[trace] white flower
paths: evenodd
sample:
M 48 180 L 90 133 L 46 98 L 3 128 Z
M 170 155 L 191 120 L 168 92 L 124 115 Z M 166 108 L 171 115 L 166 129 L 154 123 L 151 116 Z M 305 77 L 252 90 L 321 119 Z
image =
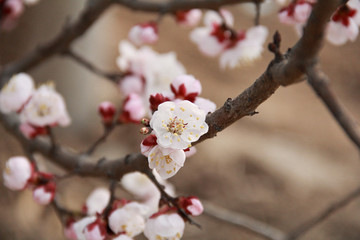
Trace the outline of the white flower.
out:
M 183 150 L 179 149 L 163 148 L 161 146 L 157 145 L 150 152 L 148 157 L 149 167 L 151 169 L 156 169 L 157 173 L 164 179 L 170 178 L 171 177 L 175 175 L 184 164 L 186 156 Z
M 125 234 L 122 234 L 117 237 L 112 240 L 132 240 L 134 239 L 130 237 Z
M 97 188 L 91 192 L 86 201 L 86 207 L 88 216 L 89 215 L 96 215 L 94 214 L 99 213 L 101 214 L 108 204 L 108 203 L 110 199 L 110 193 L 108 189 L 104 188 Z
M 224 17 L 222 18 L 216 11 L 207 11 L 204 17 L 204 27 L 197 28 L 193 30 L 190 34 L 190 40 L 196 43 L 200 51 L 205 55 L 210 57 L 214 57 L 221 53 L 224 49 L 228 43 L 227 41 L 229 37 L 229 32 L 222 28 L 223 20 L 224 19 L 227 26 L 233 26 L 233 19 L 232 14 L 228 11 L 221 9 L 220 14 Z
M 152 94 L 169 92 L 169 85 L 174 78 L 185 73 L 186 71 L 182 64 L 177 59 L 175 53 L 171 52 L 163 54 L 159 54 L 148 47 L 144 46 L 138 49 L 128 42 L 122 41 L 119 45 L 120 57 L 117 58 L 117 64 L 122 71 L 129 72 L 135 76 L 138 76 L 138 80 L 133 85 L 128 82 L 124 83 L 123 88 L 124 93 L 132 91 L 136 93 L 140 96 L 142 96 L 143 106 L 147 109 L 149 109 L 149 98 Z
M 70 124 L 70 119 L 67 112 L 65 103 L 61 95 L 55 91 L 53 87 L 49 85 L 43 85 L 35 91 L 30 100 L 25 106 L 21 114 L 21 118 L 22 122 L 26 122 L 38 127 L 55 125 L 58 124 L 62 126 L 66 126 Z
M 291 3 L 286 7 L 281 10 L 278 15 L 280 22 L 290 25 L 304 25 L 309 17 L 311 13 L 312 9 L 312 1 L 296 1 Z
M 0 111 L 5 114 L 7 113 L 19 111 L 22 107 L 30 98 L 34 91 L 34 86 L 33 79 L 28 74 L 24 73 L 20 73 L 13 76 L 5 86 L 1 89 L 0 96 Z
M 25 4 L 29 6 L 37 4 L 40 0 L 23 0 L 24 4 Z
M 148 207 L 148 212 L 143 216 L 147 217 L 158 211 L 159 200 L 161 196 L 160 192 L 154 184 L 145 174 L 138 172 L 132 172 L 134 173 L 129 173 L 123 176 L 121 183 L 125 190 L 126 190 L 132 194 L 145 205 Z M 175 196 L 175 191 L 173 185 L 164 180 L 154 171 L 153 172 L 158 182 L 165 186 L 165 192 L 171 196 Z
M 5 186 L 12 190 L 21 190 L 25 188 L 28 182 L 28 181 L 31 177 L 33 172 L 33 168 L 31 164 L 27 158 L 21 156 L 17 156 L 15 157 L 11 157 L 6 163 L 5 169 L 3 173 L 4 183 Z
M 86 240 L 84 233 L 85 227 L 89 224 L 95 221 L 96 219 L 95 215 L 90 217 L 86 217 L 78 221 L 73 224 L 73 228 L 76 234 L 78 240 Z
M 191 143 L 197 141 L 200 137 L 208 131 L 208 126 L 205 121 L 206 113 L 196 105 L 186 100 L 177 103 L 171 102 L 164 102 L 158 106 L 158 111 L 155 112 L 150 122 L 150 124 L 157 138 L 157 142 L 162 148 L 185 149 L 191 146 Z
M 238 41 L 234 47 L 228 49 L 223 52 L 220 58 L 220 63 L 221 67 L 225 69 L 226 67 L 233 68 L 239 65 L 251 62 L 260 57 L 263 50 L 263 45 L 266 40 L 268 33 L 267 27 L 261 26 L 255 26 L 246 31 L 245 38 Z
M 150 22 L 150 23 L 139 24 L 131 28 L 128 37 L 135 45 L 139 46 L 145 44 L 151 44 L 155 43 L 158 39 L 158 32 L 156 23 L 154 23 Z
M 326 35 L 326 39 L 331 43 L 335 45 L 341 45 L 345 44 L 348 40 L 353 42 L 354 41 L 355 41 L 358 35 L 359 31 L 359 27 L 356 25 L 354 21 L 350 20 L 348 26 L 346 26 L 339 22 L 330 21 L 328 25 Z
M 328 41 L 335 45 L 340 45 L 344 44 L 348 41 L 355 41 L 359 33 L 360 15 L 359 11 L 360 9 L 360 3 L 358 0 L 357 3 L 351 0 L 351 6 L 347 5 L 343 5 L 343 6 L 337 9 L 328 25 L 327 30 L 326 37 Z M 354 8 L 350 7 L 354 5 Z
M 35 202 L 42 205 L 46 205 L 48 204 L 54 199 L 55 195 L 56 186 L 54 182 L 50 182 L 48 183 L 35 188 L 33 191 L 33 198 Z
M 125 234 L 131 237 L 138 235 L 144 231 L 145 225 L 145 221 L 144 216 L 148 210 L 146 206 L 135 202 L 131 202 L 120 208 L 116 210 L 111 213 L 108 219 L 108 223 L 111 230 L 116 234 L 120 233 L 125 232 Z
M 188 27 L 193 27 L 197 25 L 201 19 L 202 15 L 202 13 L 200 9 L 190 9 L 192 10 L 182 11 L 177 11 L 176 14 L 176 20 L 180 25 Z
M 184 231 L 185 225 L 184 221 L 178 214 L 174 213 L 170 214 L 163 214 L 153 218 L 150 218 L 147 222 L 145 227 L 144 234 L 149 240 L 164 240 L 168 239 L 175 240 L 179 240 L 182 236 Z

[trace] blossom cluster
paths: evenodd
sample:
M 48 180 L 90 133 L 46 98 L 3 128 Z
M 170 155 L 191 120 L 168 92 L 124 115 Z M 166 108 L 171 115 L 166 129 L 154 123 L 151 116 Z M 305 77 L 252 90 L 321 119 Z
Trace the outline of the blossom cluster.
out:
M 223 9 L 219 12 L 211 11 L 207 11 L 204 17 L 204 27 L 196 28 L 191 32 L 190 39 L 195 43 L 196 43 L 200 51 L 207 56 L 212 57 L 220 56 L 220 66 L 223 68 L 231 68 L 251 62 L 260 57 L 263 50 L 263 46 L 268 34 L 267 28 L 261 25 L 255 26 L 245 31 L 236 31 L 231 28 L 234 22 L 232 14 L 228 11 Z
M 185 224 L 185 220 L 178 214 L 177 209 L 166 204 L 159 205 L 160 197 L 160 192 L 147 176 L 138 172 L 134 172 L 125 175 L 121 180 L 122 187 L 131 193 L 136 197 L 137 201 L 132 201 L 124 199 L 117 199 L 110 201 L 110 193 L 108 189 L 104 188 L 98 188 L 93 191 L 87 199 L 83 209 L 85 217 L 75 220 L 74 217 L 69 217 L 64 232 L 66 237 L 71 240 L 102 240 L 106 239 L 125 240 L 130 240 L 143 233 L 147 239 L 151 240 L 166 239 L 172 239 L 177 240 L 181 238 L 184 232 Z M 177 197 L 177 203 L 179 207 L 188 214 L 195 216 L 200 215 L 203 211 L 203 206 L 197 197 Z M 172 186 L 165 182 L 163 182 L 166 186 L 165 190 L 170 194 L 174 194 Z
M 71 121 L 67 111 L 63 97 L 55 90 L 54 85 L 50 83 L 42 85 L 39 88 L 35 89 L 33 80 L 27 73 L 20 73 L 13 76 L 5 86 L 0 90 L 0 111 L 4 114 L 15 113 L 19 114 L 21 122 L 20 129 L 25 136 L 32 139 L 38 135 L 47 134 L 48 127 L 53 127 L 59 125 L 63 127 L 69 125 Z
M 54 175 L 36 170 L 34 166 L 26 157 L 20 156 L 16 156 L 9 159 L 6 163 L 5 169 L 3 173 L 4 185 L 8 188 L 12 190 L 17 191 L 23 190 L 27 188 L 33 190 L 33 197 L 34 201 L 42 205 L 48 204 L 54 199 L 55 195 L 56 188 L 55 179 Z
M 10 30 L 14 28 L 19 17 L 23 14 L 24 10 L 24 5 L 33 5 L 39 2 L 39 0 L 0 0 L 0 4 L 4 4 L 1 6 L 3 6 L 1 10 L 1 28 L 5 30 Z
M 215 111 L 216 105 L 209 100 L 199 97 L 202 89 L 200 82 L 191 75 L 181 75 L 174 79 L 170 86 L 171 91 L 163 94 L 159 93 L 150 96 L 150 107 L 153 112 L 149 125 L 152 130 L 152 134 L 145 138 L 141 144 L 141 152 L 148 157 L 149 165 L 150 169 L 155 169 L 160 176 L 165 179 L 169 178 L 175 175 L 184 164 L 186 156 L 190 156 L 197 151 L 192 147 L 191 143 L 195 142 L 204 134 L 208 131 L 208 126 L 205 121 L 206 113 Z
M 357 37 L 359 32 L 360 20 L 360 0 L 349 0 L 347 3 L 339 7 L 333 15 L 330 20 L 327 27 L 326 32 L 326 39 L 331 43 L 335 45 L 342 45 L 349 41 L 355 41 Z M 281 9 L 278 15 L 280 22 L 290 25 L 293 25 L 297 31 L 300 36 L 302 33 L 302 29 L 306 23 L 309 17 L 316 0 L 297 0 L 292 2 L 287 6 Z

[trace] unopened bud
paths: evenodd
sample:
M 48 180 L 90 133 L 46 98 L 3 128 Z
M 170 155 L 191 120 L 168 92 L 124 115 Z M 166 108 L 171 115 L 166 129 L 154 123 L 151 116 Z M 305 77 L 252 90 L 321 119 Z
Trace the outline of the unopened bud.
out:
M 143 124 L 145 126 L 149 126 L 150 120 L 148 118 L 144 118 L 141 120 L 141 124 Z
M 147 127 L 143 127 L 140 129 L 140 133 L 144 135 L 148 134 L 150 131 L 151 130 Z

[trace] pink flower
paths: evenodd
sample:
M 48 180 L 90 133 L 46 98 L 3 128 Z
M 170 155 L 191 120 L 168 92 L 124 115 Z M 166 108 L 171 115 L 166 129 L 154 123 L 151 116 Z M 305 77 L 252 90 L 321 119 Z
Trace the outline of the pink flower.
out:
M 86 201 L 85 207 L 88 215 L 94 215 L 97 213 L 101 214 L 108 204 L 110 199 L 110 193 L 108 189 L 104 188 L 97 188 L 91 192 Z
M 25 73 L 20 73 L 13 76 L 5 86 L 1 89 L 0 96 L 0 111 L 5 114 L 7 113 L 20 111 L 25 104 L 30 98 L 34 91 L 34 83 L 32 77 Z
M 26 123 L 21 123 L 19 127 L 20 130 L 25 137 L 29 139 L 34 139 L 36 136 L 41 135 L 47 135 L 48 133 L 47 129 L 44 127 L 37 127 L 25 122 Z
M 49 204 L 54 198 L 55 196 L 56 186 L 55 182 L 51 181 L 44 185 L 41 185 L 33 190 L 33 197 L 34 201 L 38 203 L 38 204 L 45 205 Z
M 140 46 L 144 44 L 151 44 L 155 43 L 158 39 L 158 31 L 157 24 L 154 22 L 151 22 L 147 23 L 139 24 L 131 28 L 128 37 L 135 45 Z
M 66 222 L 66 225 L 64 229 L 64 233 L 65 237 L 69 240 L 78 240 L 74 227 L 75 220 L 73 218 L 69 218 Z
M 106 125 L 111 125 L 116 112 L 116 108 L 114 104 L 108 101 L 105 101 L 101 103 L 100 104 L 98 107 L 98 111 L 102 118 L 103 123 Z
M 359 9 L 354 9 L 347 5 L 343 5 L 343 6 L 337 9 L 328 25 L 326 38 L 330 42 L 335 45 L 340 45 L 344 44 L 348 41 L 355 41 L 358 35 L 359 31 L 360 18 L 359 17 L 360 13 L 358 13 Z M 357 4 L 360 5 L 360 3 Z
M 198 216 L 201 215 L 204 209 L 202 204 L 198 198 L 194 196 L 189 196 L 191 197 L 179 197 L 179 206 L 185 210 L 185 212 L 194 216 Z
M 210 57 L 214 57 L 221 53 L 224 49 L 228 43 L 228 40 L 233 37 L 231 31 L 226 26 L 232 26 L 233 20 L 231 13 L 227 11 L 223 10 L 220 12 L 225 20 L 226 25 L 224 25 L 221 17 L 214 11 L 207 11 L 204 17 L 204 21 L 205 27 L 197 28 L 192 31 L 190 35 L 190 39 L 197 44 L 200 51 L 205 55 Z
M 178 240 L 182 237 L 185 227 L 185 223 L 183 219 L 176 213 L 167 213 L 163 214 L 157 215 L 156 214 L 147 221 L 144 232 L 144 235 L 150 240 L 167 239 Z
M 227 46 L 227 49 L 221 54 L 220 61 L 220 66 L 225 69 L 226 67 L 233 68 L 239 65 L 243 65 L 247 63 L 251 62 L 260 57 L 263 50 L 263 45 L 266 40 L 268 33 L 267 28 L 259 25 L 251 28 L 244 33 L 238 33 L 238 39 Z
M 1 27 L 6 30 L 10 30 L 15 27 L 17 19 L 21 16 L 24 10 L 24 8 L 22 0 L 2 0 L 5 1 L 3 8 L 1 9 L 2 13 L 2 17 Z
M 124 95 L 129 95 L 132 93 L 138 94 L 140 95 L 143 93 L 145 85 L 145 80 L 144 78 L 134 74 L 128 74 L 130 75 L 126 75 L 121 81 L 120 80 L 119 87 L 121 91 Z
M 84 228 L 83 232 L 86 240 L 105 240 L 107 233 L 106 227 L 106 223 L 100 218 L 98 217 L 95 221 L 89 224 Z
M 4 183 L 5 186 L 12 190 L 23 190 L 27 185 L 32 176 L 34 171 L 33 167 L 27 158 L 21 156 L 17 156 L 15 157 L 11 157 L 6 163 L 5 169 L 3 173 Z
M 177 99 L 187 100 L 191 102 L 194 102 L 196 97 L 201 93 L 202 89 L 200 81 L 196 79 L 191 75 L 181 75 L 179 76 L 173 80 L 170 86 L 172 91 Z
M 124 102 L 123 107 L 123 111 L 121 115 L 119 117 L 119 121 L 124 123 L 131 122 L 135 123 L 139 123 L 144 116 L 145 116 L 146 112 L 145 108 L 143 104 L 142 98 L 138 95 L 134 93 L 128 96 Z
M 295 25 L 297 24 L 304 25 L 309 17 L 312 10 L 313 3 L 312 1 L 304 0 L 296 0 L 296 1 L 289 4 L 288 6 L 281 9 L 278 15 L 280 22 L 291 25 Z
M 183 26 L 189 27 L 193 27 L 197 25 L 201 19 L 202 15 L 202 14 L 201 10 L 197 9 L 190 9 L 192 10 L 181 11 L 177 11 L 175 14 L 177 23 L 178 23 Z

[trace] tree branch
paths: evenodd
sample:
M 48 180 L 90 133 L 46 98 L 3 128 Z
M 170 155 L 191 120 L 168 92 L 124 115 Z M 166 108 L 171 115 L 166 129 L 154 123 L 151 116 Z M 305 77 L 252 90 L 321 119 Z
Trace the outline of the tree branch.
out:
M 302 224 L 296 229 L 287 236 L 284 240 L 294 240 L 300 237 L 307 232 L 325 220 L 333 214 L 340 209 L 344 207 L 354 200 L 356 198 L 360 196 L 360 187 L 359 187 L 341 199 L 327 207 L 325 210 L 318 215 L 311 219 L 309 221 Z
M 192 8 L 205 9 L 209 9 L 216 10 L 223 6 L 227 5 L 245 3 L 249 2 L 253 2 L 255 0 L 221 0 L 223 1 L 215 0 L 186 0 L 176 1 L 156 2 L 152 1 L 124 0 L 113 0 L 114 2 L 124 6 L 130 9 L 139 11 L 159 13 L 163 14 L 168 13 L 175 13 L 176 11 L 194 9 Z
M 36 66 L 40 64 L 49 58 L 64 51 L 64 50 L 69 48 L 70 44 L 76 39 L 84 34 L 86 31 L 111 4 L 113 0 L 89 0 L 87 6 L 78 19 L 75 23 L 68 25 L 54 38 L 50 41 L 36 48 L 21 59 L 15 62 L 8 64 L 4 66 L 0 69 L 0 88 L 6 83 L 13 74 L 20 72 L 27 71 Z
M 70 58 L 91 72 L 101 77 L 109 80 L 115 83 L 118 83 L 124 75 L 124 74 L 120 72 L 116 73 L 112 73 L 104 71 L 98 68 L 73 51 L 69 49 L 63 52 L 63 55 L 68 57 Z
M 329 81 L 326 75 L 321 72 L 317 70 L 312 68 L 307 73 L 308 78 L 308 82 L 316 93 L 320 98 L 326 106 L 341 127 L 353 143 L 360 149 L 360 131 L 359 127 L 356 123 L 355 118 L 354 120 L 348 112 L 344 109 L 337 99 L 335 95 L 331 89 L 328 84 Z
M 233 211 L 228 210 L 219 206 L 217 206 L 209 202 L 202 201 L 204 205 L 204 213 L 210 216 L 221 220 L 250 230 L 258 235 L 271 240 L 282 240 L 285 238 L 285 234 L 280 230 L 273 227 L 263 222 L 261 222 L 241 213 L 236 213 Z

